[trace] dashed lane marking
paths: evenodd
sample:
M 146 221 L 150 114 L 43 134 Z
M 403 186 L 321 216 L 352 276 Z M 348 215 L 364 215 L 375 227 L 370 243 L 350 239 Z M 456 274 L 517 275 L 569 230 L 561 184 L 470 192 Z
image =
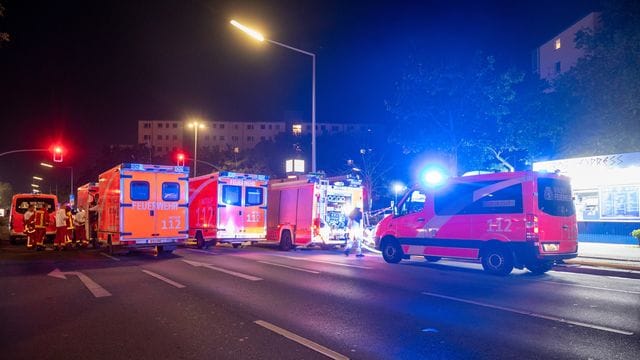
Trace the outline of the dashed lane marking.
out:
M 302 345 L 326 356 L 329 358 L 337 360 L 348 360 L 348 357 L 332 350 L 328 348 L 303 337 L 284 329 L 265 321 L 261 320 L 257 320 L 253 322 L 284 337 L 285 337 Z
M 259 281 L 263 280 L 262 278 L 225 269 L 217 267 L 213 265 L 195 261 L 187 260 L 182 259 L 182 261 L 196 267 L 205 267 L 209 269 L 221 272 L 248 280 L 253 281 Z
M 103 252 L 100 252 L 100 254 L 111 259 L 116 261 L 120 261 L 120 259 L 110 255 Z
M 142 272 L 143 272 L 151 276 L 167 283 L 177 288 L 185 288 L 186 286 L 167 278 L 161 275 L 148 270 L 143 269 Z
M 495 309 L 543 319 L 569 324 L 589 328 L 615 333 L 630 336 L 631 336 L 635 333 L 624 330 L 611 328 L 603 326 L 565 319 L 553 316 L 541 314 L 495 305 L 449 296 L 426 292 L 422 292 L 422 294 L 429 296 L 476 305 L 479 306 Z
M 320 263 L 329 264 L 346 267 L 349 267 L 365 269 L 373 269 L 372 267 L 357 265 L 347 264 L 339 262 L 328 261 L 324 260 L 312 259 L 304 258 L 292 257 L 294 256 L 277 255 L 279 256 L 294 260 L 301 261 L 307 261 Z
M 302 268 L 295 267 L 282 264 L 274 263 L 266 261 L 257 261 L 260 263 L 286 268 L 299 271 L 311 273 L 316 274 L 320 274 L 320 272 L 306 269 Z

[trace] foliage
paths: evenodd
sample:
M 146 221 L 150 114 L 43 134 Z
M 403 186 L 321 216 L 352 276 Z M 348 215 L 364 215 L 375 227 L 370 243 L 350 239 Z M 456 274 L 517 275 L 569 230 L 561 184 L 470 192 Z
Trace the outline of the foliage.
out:
M 10 40 L 10 35 L 6 32 L 4 32 L 0 31 L 0 48 L 2 45 L 2 43 L 11 41 Z M 0 4 L 0 18 L 4 17 L 5 13 L 5 9 L 1 2 Z
M 586 56 L 579 60 L 576 66 L 553 83 L 556 99 L 568 105 L 567 110 L 572 131 L 572 141 L 566 144 L 564 150 L 565 156 L 584 156 L 639 151 L 640 147 L 640 86 L 640 3 L 636 1 L 619 1 L 606 4 L 601 16 L 601 23 L 596 31 L 581 31 L 576 38 L 578 46 L 586 51 Z
M 11 184 L 7 182 L 0 182 L 0 208 L 9 208 L 11 205 L 11 201 L 13 194 L 13 190 Z
M 523 74 L 514 70 L 497 71 L 495 58 L 491 56 L 483 56 L 479 52 L 470 64 L 432 64 L 414 59 L 397 86 L 394 100 L 387 102 L 387 108 L 395 117 L 397 121 L 396 126 L 390 137 L 390 142 L 396 142 L 402 145 L 404 153 L 418 153 L 429 151 L 447 155 L 453 173 L 457 172 L 459 166 L 463 168 L 476 168 L 488 160 L 501 163 L 508 168 L 512 167 L 502 154 L 524 149 L 519 143 L 526 135 L 522 134 L 519 123 L 513 123 L 520 118 L 513 117 L 511 107 L 516 98 L 514 86 L 522 82 Z M 460 159 L 459 155 L 465 151 L 476 155 Z
M 640 246 L 640 229 L 636 229 L 631 232 L 631 236 L 635 237 L 638 241 Z

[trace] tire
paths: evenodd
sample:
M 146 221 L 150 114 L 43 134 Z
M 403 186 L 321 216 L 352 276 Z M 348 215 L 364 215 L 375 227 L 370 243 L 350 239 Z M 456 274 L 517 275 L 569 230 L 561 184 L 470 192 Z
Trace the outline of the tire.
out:
M 17 237 L 13 236 L 11 236 L 10 239 L 10 244 L 12 245 L 16 245 L 17 243 Z
M 482 265 L 484 270 L 490 274 L 504 276 L 510 274 L 514 266 L 514 261 L 513 256 L 506 246 L 491 246 L 484 251 L 482 257 Z
M 394 239 L 389 239 L 384 242 L 382 248 L 381 246 L 382 253 L 384 260 L 388 263 L 394 263 L 392 264 L 398 263 L 404 258 L 404 254 L 398 242 Z
M 289 231 L 284 231 L 281 236 L 280 244 L 279 246 L 281 251 L 287 251 L 291 250 L 292 247 L 291 234 Z
M 196 243 L 196 247 L 199 249 L 201 249 L 205 247 L 205 240 L 203 236 L 201 231 L 197 231 L 195 235 Z
M 552 269 L 553 265 L 553 263 L 552 262 L 544 261 L 538 261 L 540 262 L 530 263 L 532 264 L 527 264 L 526 267 L 530 272 L 536 275 L 540 275 L 543 274 Z
M 442 257 L 434 256 L 424 256 L 425 260 L 429 262 L 437 262 L 442 259 L 440 258 Z
M 233 243 L 232 245 L 234 249 L 235 249 L 239 248 L 241 244 L 239 243 Z
M 205 249 L 209 249 L 211 247 L 215 247 L 217 244 L 217 240 L 215 239 L 212 240 L 208 242 L 205 242 Z

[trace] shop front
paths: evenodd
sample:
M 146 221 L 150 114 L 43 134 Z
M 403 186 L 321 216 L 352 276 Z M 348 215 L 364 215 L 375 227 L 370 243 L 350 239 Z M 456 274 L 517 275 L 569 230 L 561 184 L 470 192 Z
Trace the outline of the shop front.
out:
M 631 231 L 635 229 L 640 229 L 640 152 L 538 162 L 533 164 L 533 170 L 538 171 L 559 172 L 570 177 L 572 185 L 578 223 L 579 241 L 630 244 L 637 244 L 637 240 L 630 235 Z

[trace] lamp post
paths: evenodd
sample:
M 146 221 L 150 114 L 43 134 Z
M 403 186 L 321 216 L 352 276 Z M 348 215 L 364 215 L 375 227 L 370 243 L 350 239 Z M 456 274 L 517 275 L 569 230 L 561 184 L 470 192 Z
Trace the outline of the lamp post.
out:
M 197 175 L 197 151 L 198 133 L 198 129 L 200 128 L 204 128 L 204 123 L 201 122 L 196 120 L 192 120 L 188 125 L 189 128 L 193 128 L 195 130 L 194 133 L 194 177 L 198 176 Z
M 317 170 L 316 165 L 316 54 L 290 46 L 273 40 L 267 39 L 260 33 L 246 26 L 241 24 L 235 20 L 231 20 L 230 23 L 234 26 L 253 38 L 259 41 L 263 42 L 265 41 L 291 50 L 300 53 L 311 56 L 312 60 L 312 129 L 311 133 L 312 137 L 312 142 L 311 146 L 312 150 L 312 161 L 311 170 L 314 174 Z
M 394 195 L 395 195 L 394 205 L 398 205 L 397 204 L 398 193 L 403 191 L 405 188 L 405 186 L 403 184 L 399 183 L 395 183 L 393 186 Z

